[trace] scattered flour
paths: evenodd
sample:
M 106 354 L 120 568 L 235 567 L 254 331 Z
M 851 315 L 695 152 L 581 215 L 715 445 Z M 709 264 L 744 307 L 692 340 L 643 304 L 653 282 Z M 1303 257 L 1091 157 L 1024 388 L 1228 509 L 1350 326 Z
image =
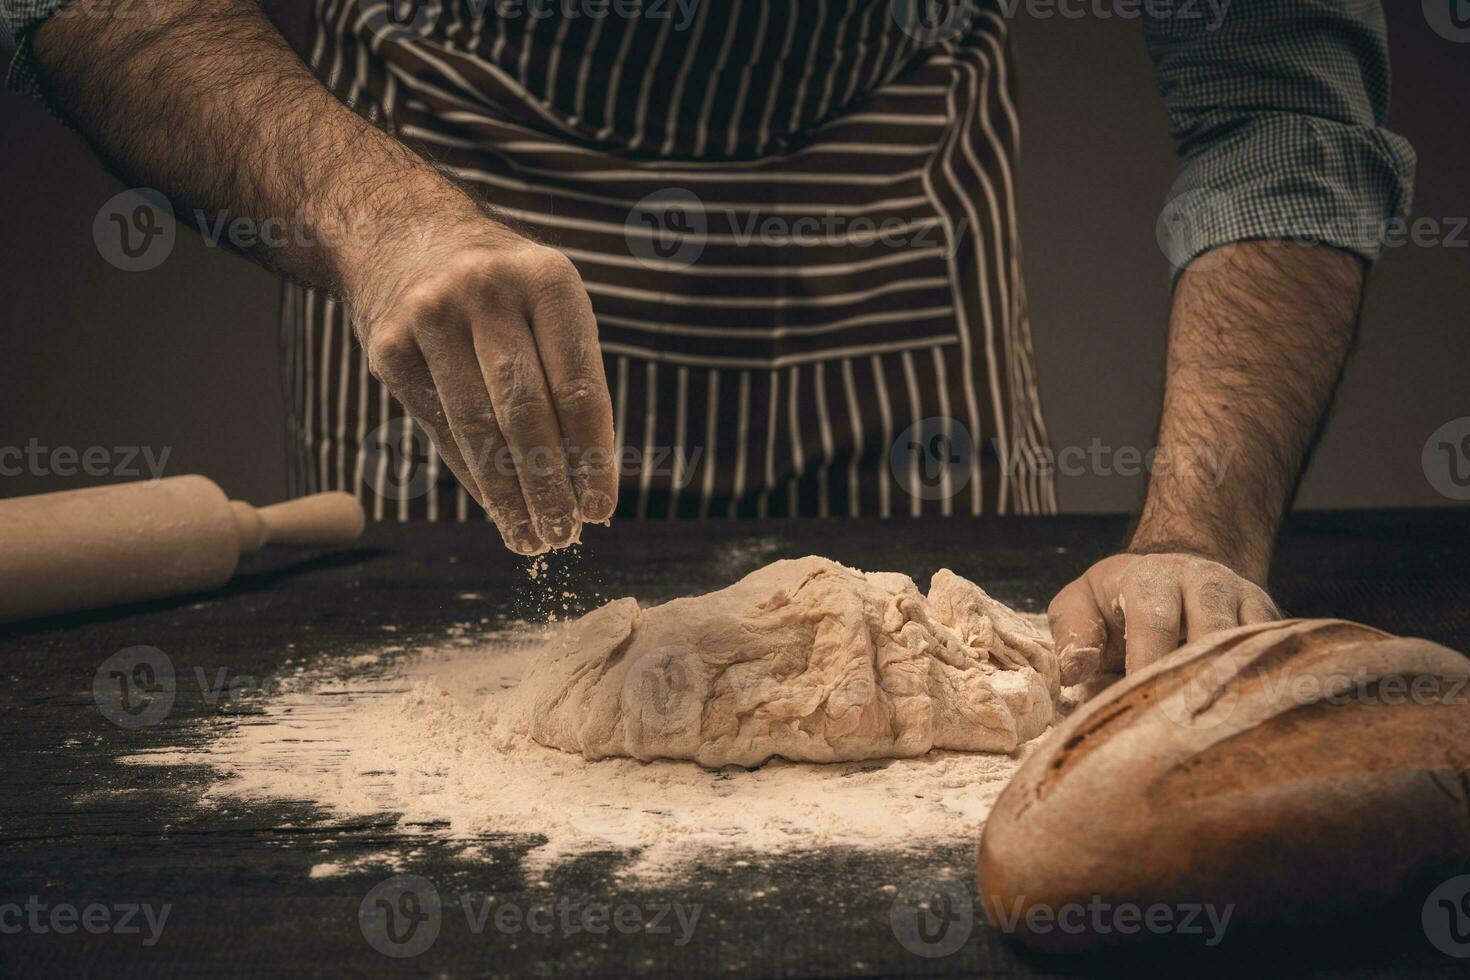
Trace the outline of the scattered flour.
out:
M 261 696 L 251 712 L 213 721 L 191 747 L 136 754 L 123 761 L 146 765 L 206 765 L 219 774 L 200 800 L 203 805 L 230 806 L 241 802 L 302 801 L 316 805 L 334 819 L 396 816 L 399 831 L 473 854 L 487 836 L 518 835 L 535 843 L 527 858 L 532 876 L 589 851 L 620 851 L 629 855 L 624 874 L 655 877 L 685 866 L 832 846 L 896 851 L 975 841 L 991 806 L 1024 755 L 938 752 L 914 759 L 819 765 L 773 761 L 757 770 L 706 770 L 688 762 L 611 759 L 593 762 L 519 738 L 498 749 L 489 733 L 544 639 L 544 627 L 526 626 L 468 636 L 461 625 L 440 645 L 391 654 L 381 651 L 316 662 L 287 689 Z M 346 863 L 325 859 L 310 873 L 327 877 L 353 870 Z

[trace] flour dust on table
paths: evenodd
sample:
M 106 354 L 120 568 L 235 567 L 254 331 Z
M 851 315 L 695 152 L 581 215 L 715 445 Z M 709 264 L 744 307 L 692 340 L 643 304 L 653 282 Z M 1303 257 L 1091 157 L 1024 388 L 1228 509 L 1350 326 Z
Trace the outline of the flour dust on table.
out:
M 621 874 L 652 878 L 696 864 L 760 860 L 783 853 L 836 847 L 899 853 L 974 842 L 994 801 L 1056 709 L 1057 671 L 1047 633 L 958 576 L 941 571 L 925 596 L 902 575 L 858 572 L 819 558 L 769 565 L 722 592 L 645 609 L 623 599 L 562 627 L 453 624 L 432 644 L 417 644 L 391 633 L 378 648 L 310 662 L 283 687 L 258 695 L 249 712 L 214 720 L 176 747 L 129 756 L 133 764 L 209 766 L 216 774 L 197 802 L 207 808 L 300 801 L 315 805 L 327 821 L 391 818 L 416 847 L 445 845 L 474 858 L 483 839 L 517 836 L 526 840 L 525 870 L 533 875 L 592 852 L 623 854 Z M 590 728 L 565 724 L 578 709 L 599 718 Z M 590 642 L 580 651 L 568 640 L 580 635 Z

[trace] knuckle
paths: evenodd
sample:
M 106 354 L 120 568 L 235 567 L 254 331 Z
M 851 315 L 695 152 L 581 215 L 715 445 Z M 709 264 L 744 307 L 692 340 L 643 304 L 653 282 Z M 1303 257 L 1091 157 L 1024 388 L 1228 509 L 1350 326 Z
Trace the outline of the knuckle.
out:
M 416 329 L 435 331 L 445 328 L 457 321 L 463 304 L 457 277 L 441 273 L 413 285 L 405 291 L 399 304 L 402 316 L 410 320 Z
M 489 256 L 479 256 L 474 266 L 462 270 L 461 275 L 476 284 L 483 296 L 488 293 L 493 301 L 507 302 L 512 298 L 528 298 L 538 296 L 544 291 L 559 291 L 572 288 L 583 289 L 581 278 L 572 262 L 561 252 L 547 246 L 528 243 L 523 247 L 499 251 Z
M 1175 633 L 1178 623 L 1176 619 L 1158 614 L 1151 613 L 1146 618 L 1142 630 L 1147 636 L 1160 638 Z
M 505 443 L 497 423 L 492 419 L 480 418 L 463 423 L 457 436 L 461 451 L 467 462 L 480 478 L 495 476 L 498 457 Z
M 1212 612 L 1217 612 L 1234 608 L 1238 592 L 1233 583 L 1219 579 L 1211 579 L 1199 584 L 1195 589 L 1198 602 L 1202 608 Z
M 489 372 L 494 390 L 505 392 L 507 401 L 523 399 L 529 386 L 530 367 L 525 356 L 517 353 L 498 353 L 492 359 L 489 365 Z
M 373 333 L 365 347 L 370 367 L 374 375 L 388 383 L 407 380 L 414 371 L 419 355 L 418 346 L 410 330 L 400 325 L 382 327 Z
M 609 397 L 600 385 L 590 379 L 578 378 L 556 385 L 553 390 L 553 396 L 556 403 L 561 410 L 578 417 L 586 417 L 600 414 L 609 401 Z
M 501 400 L 496 407 L 496 412 L 502 426 L 511 432 L 525 432 L 538 425 L 541 419 L 540 405 L 536 399 L 522 393 L 517 393 Z
M 555 249 L 544 246 L 533 246 L 522 251 L 518 257 L 523 262 L 529 284 L 538 288 L 558 288 L 572 285 L 581 286 L 580 276 L 571 260 L 563 253 Z

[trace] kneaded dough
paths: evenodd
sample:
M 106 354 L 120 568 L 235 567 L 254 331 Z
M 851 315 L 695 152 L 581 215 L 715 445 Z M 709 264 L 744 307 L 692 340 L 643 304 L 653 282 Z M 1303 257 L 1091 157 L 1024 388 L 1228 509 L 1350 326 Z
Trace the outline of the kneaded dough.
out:
M 974 584 L 944 569 L 933 577 L 927 599 L 904 574 L 859 572 L 818 556 L 772 563 L 724 590 L 643 609 L 631 598 L 617 600 L 570 624 L 551 640 L 521 684 L 516 709 L 500 723 L 543 744 L 594 759 L 615 756 L 692 760 L 706 767 L 757 766 L 772 758 L 821 763 L 922 755 L 933 748 L 1009 753 L 1050 725 L 1060 686 L 1051 640 Z

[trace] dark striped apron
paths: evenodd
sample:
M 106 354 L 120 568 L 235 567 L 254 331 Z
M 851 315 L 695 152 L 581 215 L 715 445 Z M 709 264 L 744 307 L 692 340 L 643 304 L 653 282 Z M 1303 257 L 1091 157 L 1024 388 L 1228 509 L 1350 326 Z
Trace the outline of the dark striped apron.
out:
M 600 6 L 642 16 L 588 16 L 593 0 L 408 4 L 389 15 L 385 0 L 318 0 L 313 66 L 338 97 L 464 181 L 524 233 L 562 249 L 575 263 L 594 303 L 613 402 L 623 517 L 792 516 L 905 516 L 1054 511 L 1016 236 L 1013 166 L 1018 135 L 1003 17 L 983 5 L 954 37 L 936 39 L 900 25 L 900 0 L 702 0 L 687 19 L 672 0 L 621 0 Z M 339 488 L 360 495 L 376 519 L 464 520 L 483 516 L 386 389 L 371 377 L 343 306 L 314 289 L 287 286 L 282 331 L 289 393 L 292 494 Z

